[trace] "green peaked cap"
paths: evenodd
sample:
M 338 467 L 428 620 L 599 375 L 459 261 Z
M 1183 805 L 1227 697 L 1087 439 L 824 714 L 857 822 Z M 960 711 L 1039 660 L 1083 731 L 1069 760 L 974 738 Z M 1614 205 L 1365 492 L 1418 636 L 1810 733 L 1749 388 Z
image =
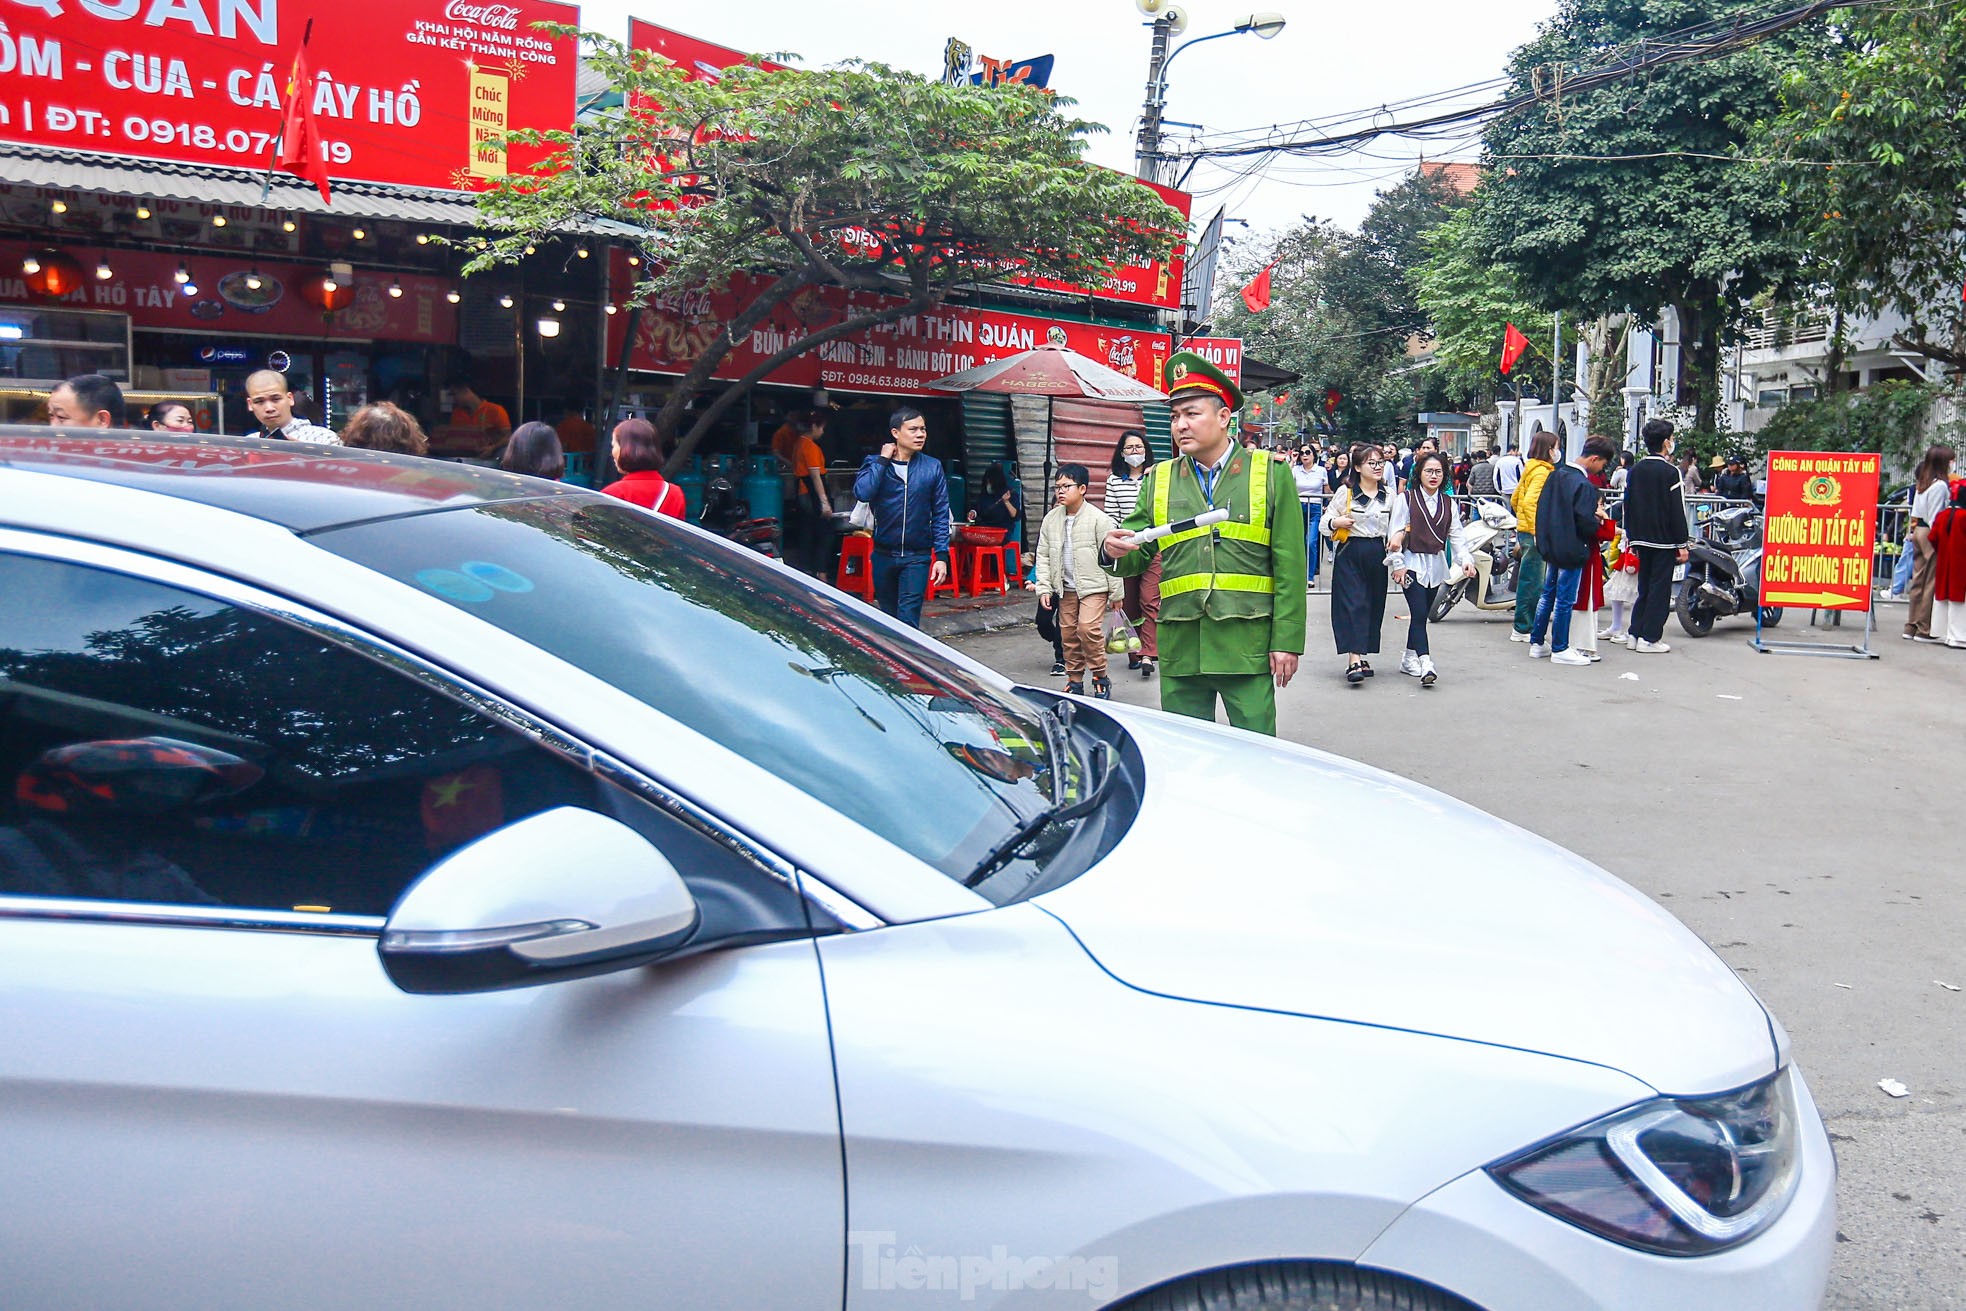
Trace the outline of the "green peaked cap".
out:
M 1188 351 L 1179 351 L 1172 355 L 1167 364 L 1168 391 L 1171 400 L 1178 400 L 1188 393 L 1203 393 L 1217 398 L 1233 410 L 1240 410 L 1245 399 L 1238 385 L 1218 367 L 1198 354 Z

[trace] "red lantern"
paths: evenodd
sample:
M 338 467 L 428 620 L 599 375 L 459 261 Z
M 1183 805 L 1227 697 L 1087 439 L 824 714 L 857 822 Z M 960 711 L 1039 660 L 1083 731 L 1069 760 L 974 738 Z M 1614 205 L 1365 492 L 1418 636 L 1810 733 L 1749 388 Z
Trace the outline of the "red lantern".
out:
M 335 280 L 330 274 L 324 273 L 302 283 L 300 289 L 301 295 L 308 303 L 325 312 L 332 312 L 350 305 L 354 298 L 353 286 Z
M 79 262 L 67 254 L 60 252 L 47 252 L 38 256 L 40 268 L 35 272 L 25 275 L 26 287 L 31 294 L 53 300 L 65 299 L 85 284 L 85 271 Z

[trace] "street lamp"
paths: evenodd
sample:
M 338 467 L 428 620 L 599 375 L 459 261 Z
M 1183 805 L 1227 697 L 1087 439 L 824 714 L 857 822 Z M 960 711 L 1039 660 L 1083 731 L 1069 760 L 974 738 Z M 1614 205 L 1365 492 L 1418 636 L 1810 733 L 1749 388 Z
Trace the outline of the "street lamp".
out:
M 1171 40 L 1186 30 L 1188 18 L 1184 10 L 1163 0 L 1134 0 L 1140 11 L 1154 20 L 1148 80 L 1136 155 L 1136 175 L 1144 180 L 1161 181 L 1161 131 L 1167 91 L 1167 68 L 1179 53 L 1196 44 L 1233 35 L 1251 34 L 1267 41 L 1280 33 L 1286 25 L 1285 17 L 1273 12 L 1252 13 L 1224 31 L 1193 38 L 1169 49 Z

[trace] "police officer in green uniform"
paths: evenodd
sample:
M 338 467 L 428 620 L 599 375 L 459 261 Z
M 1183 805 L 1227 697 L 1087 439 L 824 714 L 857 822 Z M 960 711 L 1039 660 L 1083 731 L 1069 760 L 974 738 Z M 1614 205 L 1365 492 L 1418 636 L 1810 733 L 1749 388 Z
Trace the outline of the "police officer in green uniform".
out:
M 1106 537 L 1103 553 L 1112 572 L 1123 577 L 1144 573 L 1157 553 L 1162 561 L 1160 631 L 1162 709 L 1212 722 L 1218 696 L 1232 726 L 1275 736 L 1275 691 L 1293 678 L 1306 642 L 1305 523 L 1289 470 L 1262 451 L 1244 451 L 1230 439 L 1230 415 L 1242 405 L 1242 393 L 1224 373 L 1196 354 L 1179 351 L 1170 360 L 1172 433 L 1179 455 L 1147 471 L 1134 509 L 1119 529 Z M 1180 531 L 1141 546 L 1132 536 L 1147 529 L 1181 523 L 1217 508 L 1230 511 L 1226 523 Z

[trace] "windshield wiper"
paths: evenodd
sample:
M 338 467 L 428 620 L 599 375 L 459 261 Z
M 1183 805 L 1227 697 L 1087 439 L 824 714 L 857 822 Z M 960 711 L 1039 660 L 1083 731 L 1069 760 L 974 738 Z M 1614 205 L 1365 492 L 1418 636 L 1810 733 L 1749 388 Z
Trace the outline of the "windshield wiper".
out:
M 1050 825 L 1076 819 L 1096 809 L 1104 800 L 1110 784 L 1117 771 L 1114 752 L 1110 744 L 1100 740 L 1095 746 L 1093 755 L 1098 767 L 1097 780 L 1079 800 L 1068 805 L 1060 805 L 1055 801 L 1023 822 L 990 850 L 963 882 L 963 887 L 974 888 L 1002 869 Z M 1047 716 L 1047 739 L 1054 734 Z

